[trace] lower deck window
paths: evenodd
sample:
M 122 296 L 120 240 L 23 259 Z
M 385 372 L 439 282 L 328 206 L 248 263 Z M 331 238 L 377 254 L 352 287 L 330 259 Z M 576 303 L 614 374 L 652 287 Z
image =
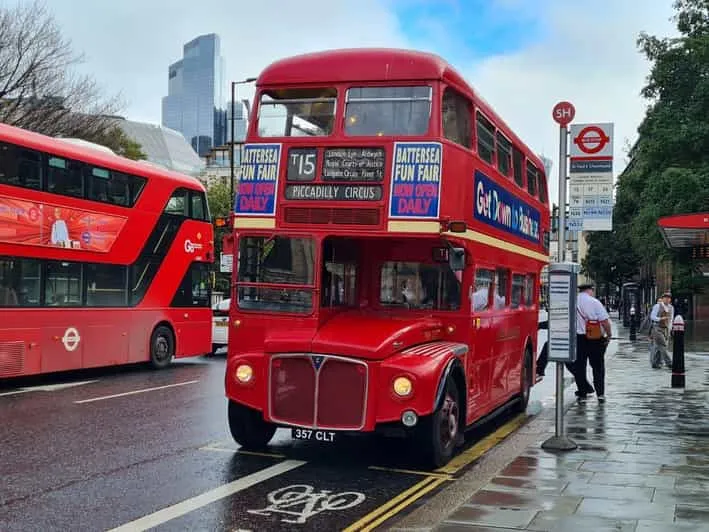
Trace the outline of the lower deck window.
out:
M 454 272 L 447 265 L 412 262 L 387 262 L 382 265 L 380 276 L 380 303 L 384 306 L 399 306 L 413 309 L 458 310 L 460 306 L 460 283 Z
M 311 312 L 313 305 L 312 291 L 307 289 L 285 288 L 276 288 L 253 286 L 239 286 L 237 292 L 237 299 L 239 307 L 244 310 L 276 312 L 293 313 L 301 313 L 306 314 Z

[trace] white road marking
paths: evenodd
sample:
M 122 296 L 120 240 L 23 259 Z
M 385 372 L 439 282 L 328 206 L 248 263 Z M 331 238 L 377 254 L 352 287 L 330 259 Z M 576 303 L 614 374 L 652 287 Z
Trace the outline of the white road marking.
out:
M 227 497 L 260 483 L 302 466 L 307 462 L 296 460 L 287 460 L 259 471 L 191 498 L 110 530 L 109 532 L 135 532 L 147 530 L 189 513 L 223 498 Z
M 199 382 L 199 380 L 193 380 L 184 382 L 161 386 L 143 389 L 135 390 L 127 392 L 105 396 L 98 397 L 76 401 L 73 402 L 76 404 L 81 404 L 115 398 L 132 395 L 170 388 L 192 384 Z
M 57 391 L 73 387 L 84 385 L 95 382 L 99 382 L 96 380 L 89 380 L 91 381 L 86 381 L 45 385 L 41 385 L 30 387 L 24 387 L 14 391 L 8 392 L 0 393 L 0 397 L 5 396 L 14 395 L 38 391 Z

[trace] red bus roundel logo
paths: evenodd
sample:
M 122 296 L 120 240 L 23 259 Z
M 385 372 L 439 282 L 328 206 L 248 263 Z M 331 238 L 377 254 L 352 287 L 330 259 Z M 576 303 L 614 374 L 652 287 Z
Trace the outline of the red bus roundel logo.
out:
M 610 139 L 600 127 L 593 125 L 582 129 L 573 141 L 581 151 L 589 155 L 595 154 L 601 151 L 610 141 Z

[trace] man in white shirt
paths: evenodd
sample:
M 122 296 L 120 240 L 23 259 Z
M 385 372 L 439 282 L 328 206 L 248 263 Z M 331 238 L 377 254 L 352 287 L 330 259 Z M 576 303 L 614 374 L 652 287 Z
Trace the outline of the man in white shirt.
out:
M 599 300 L 593 296 L 594 286 L 590 284 L 583 284 L 578 287 L 580 292 L 577 299 L 577 318 L 576 322 L 577 344 L 577 353 L 576 362 L 569 368 L 574 375 L 577 387 L 576 394 L 579 402 L 585 401 L 588 394 L 594 392 L 594 388 L 599 402 L 605 402 L 605 363 L 604 358 L 605 350 L 611 334 L 611 326 L 608 313 Z M 599 321 L 602 332 L 602 337 L 598 339 L 589 339 L 586 335 L 586 326 L 588 321 Z M 592 367 L 594 387 L 590 385 L 587 378 L 587 362 Z
M 657 303 L 653 307 L 650 316 L 652 326 L 651 333 L 651 338 L 654 345 L 651 363 L 653 368 L 660 368 L 663 361 L 668 370 L 672 368 L 672 361 L 667 351 L 671 329 L 674 317 L 674 309 L 671 303 L 671 293 L 665 292 Z

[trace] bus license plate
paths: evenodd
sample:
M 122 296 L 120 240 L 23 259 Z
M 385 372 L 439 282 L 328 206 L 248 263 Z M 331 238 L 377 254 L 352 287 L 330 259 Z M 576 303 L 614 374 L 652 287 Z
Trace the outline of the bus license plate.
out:
M 325 442 L 329 443 L 334 442 L 335 436 L 335 432 L 298 428 L 292 428 L 292 438 L 298 440 Z

